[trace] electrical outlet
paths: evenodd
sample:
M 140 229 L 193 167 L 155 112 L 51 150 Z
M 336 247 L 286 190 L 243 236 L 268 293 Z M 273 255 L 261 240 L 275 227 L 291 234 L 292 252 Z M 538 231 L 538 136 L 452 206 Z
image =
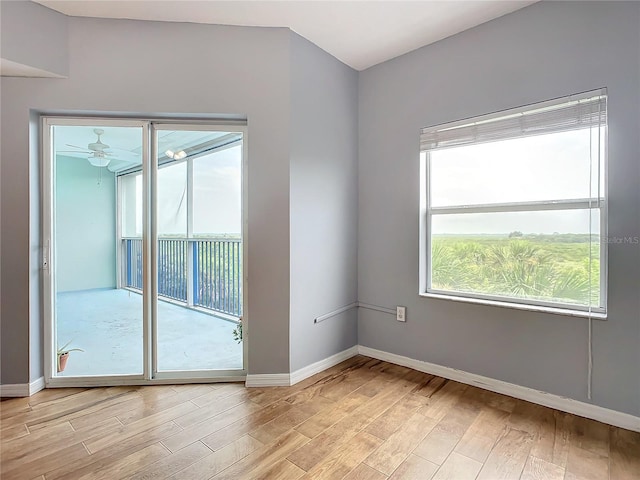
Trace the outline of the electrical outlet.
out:
M 396 309 L 396 320 L 400 322 L 406 322 L 406 307 L 402 306 L 397 306 Z

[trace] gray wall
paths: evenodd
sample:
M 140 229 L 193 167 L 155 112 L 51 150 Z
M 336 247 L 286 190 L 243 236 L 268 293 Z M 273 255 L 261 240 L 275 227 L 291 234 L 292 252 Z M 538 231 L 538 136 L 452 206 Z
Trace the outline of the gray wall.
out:
M 363 345 L 580 400 L 587 401 L 587 320 L 418 297 L 419 128 L 606 86 L 609 90 L 609 237 L 640 236 L 640 161 L 640 3 L 542 2 L 364 71 L 359 78 L 359 300 L 391 307 L 397 304 L 408 306 L 408 322 L 402 325 L 389 315 L 359 309 L 359 343 Z M 640 245 L 610 244 L 609 249 L 609 320 L 593 322 L 593 404 L 639 416 L 640 412 Z
M 100 169 L 91 165 L 86 159 L 66 157 L 59 155 L 56 160 L 56 284 L 58 292 L 116 287 L 116 210 L 115 175 L 105 168 Z M 98 186 L 99 174 L 102 180 Z
M 46 71 L 56 75 L 66 76 L 68 72 L 67 25 L 67 17 L 64 15 L 27 0 L 0 1 L 0 50 L 2 58 L 24 65 Z
M 1 315 L 1 378 L 3 384 L 23 383 L 42 375 L 42 346 L 39 310 L 30 306 L 38 294 L 37 270 L 39 251 L 38 225 L 30 225 L 30 214 L 36 223 L 40 212 L 36 180 L 33 197 L 29 196 L 30 172 L 37 181 L 37 156 L 29 156 L 29 129 L 30 111 L 72 111 L 162 113 L 205 115 L 225 114 L 246 116 L 248 120 L 249 183 L 248 220 L 249 332 L 251 373 L 281 373 L 289 370 L 289 101 L 289 31 L 285 29 L 268 29 L 76 18 L 69 18 L 69 79 L 2 78 L 2 120 L 1 129 L 2 182 L 1 187 L 2 268 Z M 33 365 L 29 375 L 29 351 Z M 35 272 L 35 280 L 30 283 L 30 274 Z M 30 252 L 36 261 L 30 263 Z
M 337 353 L 357 344 L 357 310 L 353 309 L 317 324 L 312 323 L 315 317 L 357 301 L 357 72 L 353 70 L 295 33 L 291 33 L 291 146 L 290 169 L 290 280 L 290 332 L 291 372 Z

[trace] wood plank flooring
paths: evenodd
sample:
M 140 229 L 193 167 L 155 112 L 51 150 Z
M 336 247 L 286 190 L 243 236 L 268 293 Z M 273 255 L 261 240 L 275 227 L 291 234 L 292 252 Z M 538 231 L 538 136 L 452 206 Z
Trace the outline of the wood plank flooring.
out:
M 312 479 L 379 480 L 389 479 L 450 480 L 636 480 L 640 479 L 640 434 L 361 356 L 355 357 L 292 387 L 246 388 L 241 384 L 229 384 L 44 390 L 30 398 L 6 399 L 0 403 L 1 480 L 146 479 L 285 480 Z

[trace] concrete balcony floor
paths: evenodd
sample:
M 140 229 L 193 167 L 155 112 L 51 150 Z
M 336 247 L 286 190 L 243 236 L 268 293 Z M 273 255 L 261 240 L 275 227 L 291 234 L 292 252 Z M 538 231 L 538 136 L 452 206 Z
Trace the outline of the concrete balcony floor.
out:
M 124 289 L 101 289 L 75 292 L 66 292 L 57 294 L 57 337 L 60 348 L 68 341 L 72 341 L 68 348 L 81 348 L 84 352 L 71 352 L 65 371 L 57 375 L 67 377 L 73 376 L 141 374 L 143 362 L 143 306 L 142 295 Z M 158 371 L 166 371 L 243 369 L 242 345 L 234 341 L 232 333 L 236 323 L 212 315 L 161 300 L 158 303 Z

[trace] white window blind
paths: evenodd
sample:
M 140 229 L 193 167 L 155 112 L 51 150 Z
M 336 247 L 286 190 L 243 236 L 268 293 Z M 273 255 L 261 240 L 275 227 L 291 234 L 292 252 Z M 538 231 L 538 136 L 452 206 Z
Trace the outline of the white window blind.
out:
M 606 91 L 601 89 L 545 102 L 475 118 L 471 121 L 464 120 L 422 129 L 420 139 L 421 151 L 425 151 L 522 137 L 598 126 L 606 124 Z

